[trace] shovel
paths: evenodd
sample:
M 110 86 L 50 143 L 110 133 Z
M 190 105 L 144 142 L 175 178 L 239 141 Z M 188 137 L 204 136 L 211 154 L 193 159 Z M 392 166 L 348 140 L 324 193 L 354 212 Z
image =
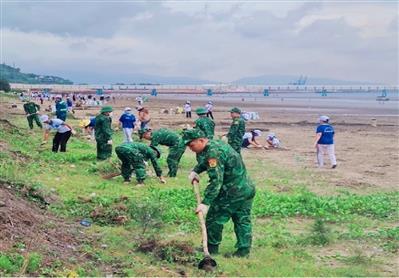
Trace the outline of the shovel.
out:
M 208 241 L 207 232 L 203 213 L 201 211 L 197 214 L 199 219 L 202 232 L 202 242 L 204 254 L 205 255 L 203 259 L 199 262 L 198 268 L 207 271 L 212 271 L 217 265 L 216 260 L 212 259 L 209 253 L 207 241 Z M 198 182 L 194 181 L 193 184 L 194 192 L 196 196 L 197 201 L 197 205 L 201 204 L 201 200 Z

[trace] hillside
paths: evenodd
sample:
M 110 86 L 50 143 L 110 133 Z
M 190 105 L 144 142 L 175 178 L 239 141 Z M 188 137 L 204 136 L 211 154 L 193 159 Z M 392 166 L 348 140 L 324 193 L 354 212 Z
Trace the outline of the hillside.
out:
M 69 80 L 60 77 L 47 75 L 39 75 L 31 73 L 22 73 L 19 68 L 15 68 L 11 66 L 4 64 L 0 64 L 0 75 L 1 79 L 6 79 L 11 83 L 15 83 L 38 84 L 73 84 L 73 82 Z

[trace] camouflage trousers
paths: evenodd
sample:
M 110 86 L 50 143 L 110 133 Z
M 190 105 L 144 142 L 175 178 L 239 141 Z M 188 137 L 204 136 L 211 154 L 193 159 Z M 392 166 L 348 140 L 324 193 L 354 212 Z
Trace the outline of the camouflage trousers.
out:
M 27 117 L 27 118 L 30 129 L 33 129 L 33 121 L 35 121 L 38 127 L 42 128 L 42 124 L 37 114 L 33 114 L 28 116 Z
M 167 159 L 167 163 L 169 171 L 168 176 L 171 177 L 176 177 L 177 172 L 178 168 L 178 165 L 185 151 L 186 147 L 183 142 L 182 140 L 181 140 L 178 145 L 170 147 L 169 148 L 169 153 Z
M 231 147 L 239 154 L 240 154 L 242 145 L 242 141 L 230 141 L 228 142 Z
M 107 141 L 98 141 L 97 139 L 97 159 L 100 160 L 105 160 L 111 157 L 112 155 L 112 145 L 108 144 L 107 145 Z
M 146 177 L 146 173 L 144 159 L 141 153 L 137 150 L 133 149 L 129 149 L 122 146 L 115 147 L 116 154 L 122 163 L 121 170 L 122 176 L 125 181 L 130 180 L 133 170 L 135 171 L 135 175 L 138 182 L 144 181 Z
M 235 247 L 238 249 L 243 248 L 251 248 L 252 238 L 251 211 L 253 200 L 253 196 L 252 198 L 245 200 L 227 204 L 223 203 L 218 205 L 217 200 L 210 206 L 206 219 L 206 224 L 208 236 L 208 245 L 219 245 L 222 240 L 223 225 L 228 222 L 231 218 L 234 224 L 234 229 L 237 240 Z

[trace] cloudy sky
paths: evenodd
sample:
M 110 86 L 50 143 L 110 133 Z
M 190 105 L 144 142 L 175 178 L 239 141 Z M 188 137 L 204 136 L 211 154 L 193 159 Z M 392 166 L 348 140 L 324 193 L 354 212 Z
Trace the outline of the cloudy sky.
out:
M 1 0 L 1 61 L 19 67 L 24 72 L 59 75 L 77 82 L 129 82 L 129 77 L 136 75 L 182 76 L 200 79 L 228 82 L 244 77 L 273 74 L 304 75 L 347 80 L 369 81 L 390 84 L 398 84 L 398 1 L 326 1 L 322 2 L 274 1 L 190 1 L 33 1 Z

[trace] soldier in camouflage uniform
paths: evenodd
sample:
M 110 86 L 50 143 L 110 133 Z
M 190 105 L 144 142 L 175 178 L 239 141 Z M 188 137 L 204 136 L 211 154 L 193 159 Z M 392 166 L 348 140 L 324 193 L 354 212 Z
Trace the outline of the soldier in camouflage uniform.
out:
M 222 235 L 223 225 L 232 219 L 237 240 L 236 247 L 237 249 L 233 256 L 243 257 L 249 255 L 251 246 L 252 237 L 251 211 L 253 199 L 255 195 L 255 186 L 249 178 L 242 160 L 239 154 L 233 150 L 231 146 L 221 141 L 211 140 L 207 139 L 201 130 L 193 129 L 191 130 L 186 130 L 183 134 L 184 143 L 188 145 L 191 150 L 197 154 L 197 159 L 198 163 L 190 174 L 189 178 L 191 182 L 198 182 L 200 173 L 207 171 L 209 178 L 209 183 L 205 191 L 204 197 L 201 204 L 197 206 L 196 213 L 202 211 L 206 217 L 206 224 L 208 236 L 208 246 L 210 253 L 218 253 L 219 246 L 222 240 Z
M 31 101 L 29 101 L 23 105 L 24 110 L 27 116 L 27 118 L 30 129 L 33 129 L 33 121 L 35 121 L 38 127 L 42 128 L 42 124 L 38 116 L 38 111 L 40 110 L 40 106 L 37 104 Z
M 63 120 L 61 121 L 66 121 L 67 114 L 67 110 L 68 111 L 66 102 L 62 100 L 61 96 L 57 96 L 55 101 L 56 103 L 56 116 L 57 118 Z
M 241 148 L 243 141 L 243 137 L 245 133 L 245 124 L 244 120 L 240 117 L 241 115 L 241 111 L 239 108 L 235 107 L 230 110 L 232 120 L 233 121 L 230 127 L 229 131 L 227 135 L 228 140 L 228 144 L 237 152 L 240 154 Z
M 147 140 L 151 140 L 151 146 L 156 147 L 159 145 L 169 146 L 169 153 L 167 159 L 167 163 L 169 170 L 168 177 L 176 177 L 177 172 L 179 163 L 181 158 L 185 151 L 186 147 L 181 138 L 177 133 L 171 130 L 164 128 L 157 130 L 153 131 L 148 128 L 144 128 L 139 131 L 141 137 Z
M 111 120 L 110 114 L 113 110 L 111 106 L 104 106 L 101 110 L 99 115 L 95 119 L 96 123 L 95 124 L 95 137 L 97 144 L 97 160 L 106 160 L 112 156 L 112 136 L 113 132 L 111 127 L 111 123 L 112 119 Z
M 201 107 L 196 109 L 196 112 L 199 117 L 195 122 L 195 128 L 199 129 L 204 132 L 205 136 L 209 139 L 213 139 L 214 135 L 215 124 L 214 121 L 206 116 L 207 112 L 207 110 L 205 108 Z
M 146 177 L 145 165 L 145 161 L 150 160 L 152 164 L 156 174 L 161 182 L 164 183 L 166 182 L 162 176 L 162 171 L 157 161 L 160 156 L 160 153 L 158 149 L 154 147 L 150 147 L 145 144 L 141 143 L 124 143 L 114 149 L 118 157 L 122 162 L 121 172 L 125 182 L 126 183 L 130 182 L 130 178 L 134 169 L 138 184 L 143 184 Z

